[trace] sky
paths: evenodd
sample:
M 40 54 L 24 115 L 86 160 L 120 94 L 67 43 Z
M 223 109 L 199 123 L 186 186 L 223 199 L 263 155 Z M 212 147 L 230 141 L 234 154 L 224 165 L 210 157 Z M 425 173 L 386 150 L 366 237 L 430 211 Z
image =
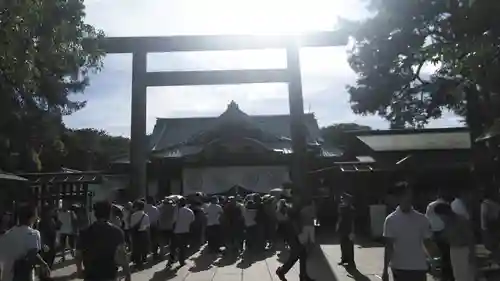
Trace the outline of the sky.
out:
M 339 16 L 351 19 L 362 19 L 368 15 L 361 0 L 149 0 L 86 0 L 86 22 L 104 31 L 107 36 L 156 36 L 213 34 L 297 33 L 318 30 L 334 30 Z M 225 110 L 230 101 L 234 100 L 245 113 L 252 114 L 287 114 L 289 110 L 286 83 L 212 86 L 150 87 L 147 93 L 147 129 L 150 134 L 157 118 L 166 117 L 171 118 L 201 116 L 218 116 Z M 347 47 L 307 48 L 301 51 L 302 77 L 305 112 L 313 112 L 321 127 L 336 123 L 354 122 L 380 129 L 388 128 L 387 122 L 376 116 L 361 116 L 353 114 L 350 108 L 346 85 L 355 83 L 356 76 L 347 63 Z M 91 77 L 90 84 L 83 95 L 74 98 L 87 100 L 87 107 L 64 119 L 67 126 L 74 128 L 92 128 L 103 129 L 113 135 L 130 136 L 131 76 L 132 55 L 114 55 L 105 56 L 103 70 Z M 157 53 L 148 55 L 148 71 L 173 71 L 276 68 L 286 67 L 285 53 L 278 50 L 256 50 L 248 51 L 177 53 Z M 448 115 L 443 118 L 432 122 L 428 127 L 452 127 L 460 124 L 455 116 Z

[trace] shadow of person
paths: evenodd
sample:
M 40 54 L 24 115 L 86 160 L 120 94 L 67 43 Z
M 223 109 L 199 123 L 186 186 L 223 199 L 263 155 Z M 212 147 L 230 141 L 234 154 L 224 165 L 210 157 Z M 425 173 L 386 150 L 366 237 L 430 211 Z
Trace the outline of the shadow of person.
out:
M 217 259 L 218 258 L 218 254 L 209 252 L 207 248 L 206 248 L 201 251 L 201 253 L 196 257 L 191 259 L 195 265 L 188 270 L 191 272 L 199 272 L 203 271 L 208 270 L 212 267 L 214 263 Z
M 257 254 L 253 252 L 247 251 L 242 255 L 242 258 L 238 264 L 235 266 L 240 269 L 244 269 L 249 268 L 252 264 L 258 260 L 257 258 Z
M 78 276 L 79 275 L 75 272 L 72 273 L 68 275 L 59 276 L 53 277 L 49 277 L 45 279 L 41 278 L 40 279 L 40 280 L 53 281 L 68 281 L 75 280 Z
M 348 276 L 356 281 L 370 281 L 370 279 L 359 271 L 356 267 L 351 266 L 347 266 L 345 267 L 347 274 L 348 272 Z
M 235 263 L 238 259 L 239 258 L 239 254 L 235 253 L 227 252 L 229 253 L 226 253 L 218 260 L 214 263 L 217 267 L 223 267 L 228 266 Z
M 171 279 L 177 276 L 177 273 L 181 266 L 175 266 L 177 267 L 168 268 L 155 272 L 150 280 L 151 281 L 163 281 Z
M 64 260 L 60 259 L 59 261 L 52 266 L 52 270 L 56 270 L 64 268 L 76 263 L 77 262 L 73 259 L 69 259 L 67 258 Z

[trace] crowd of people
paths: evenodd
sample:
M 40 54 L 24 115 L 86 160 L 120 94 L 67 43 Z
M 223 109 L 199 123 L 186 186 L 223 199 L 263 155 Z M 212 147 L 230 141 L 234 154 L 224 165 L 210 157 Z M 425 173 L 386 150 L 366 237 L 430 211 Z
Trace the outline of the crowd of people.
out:
M 38 264 L 40 280 L 48 279 L 56 257 L 60 255 L 63 263 L 68 254 L 74 258 L 79 274 L 86 280 L 116 280 L 117 266 L 121 266 L 127 279 L 130 280 L 129 259 L 135 270 L 142 270 L 149 260 L 160 260 L 165 256 L 168 260 L 166 267 L 169 268 L 177 262 L 182 267 L 188 257 L 202 248 L 206 244 L 207 254 L 237 255 L 244 253 L 255 254 L 279 246 L 291 249 L 291 254 L 287 262 L 275 272 L 281 280 L 286 280 L 286 274 L 297 260 L 307 258 L 306 245 L 314 243 L 314 227 L 315 211 L 312 201 L 297 212 L 291 202 L 290 194 L 284 192 L 277 195 L 250 194 L 244 197 L 238 196 L 206 196 L 200 193 L 190 197 L 170 196 L 158 202 L 151 197 L 121 204 L 114 204 L 107 202 L 98 202 L 94 204 L 92 213 L 86 215 L 76 206 L 64 206 L 58 209 L 51 206 L 44 206 L 41 210 L 41 216 L 37 217 L 37 209 L 27 205 L 18 210 L 17 218 L 18 224 L 14 226 L 5 222 L 4 232 L 0 239 L 2 250 L 0 257 L 2 264 L 2 281 L 21 280 L 25 281 L 30 279 L 19 279 L 19 260 L 30 261 L 31 267 L 25 266 L 23 276 L 27 276 L 33 266 Z M 310 280 L 304 267 L 301 277 L 303 281 Z M 24 253 L 27 248 L 31 252 L 29 259 Z M 23 236 L 15 232 L 24 230 Z
M 16 215 L 17 224 L 13 225 L 14 214 L 7 213 L 2 216 L 0 223 L 0 260 L 3 264 L 1 273 L 2 281 L 30 280 L 33 266 L 37 265 L 41 281 L 48 277 L 56 256 L 60 254 L 62 262 L 69 255 L 74 257 L 78 272 L 85 280 L 116 280 L 118 266 L 122 267 L 127 280 L 130 280 L 129 260 L 135 270 L 142 270 L 147 262 L 167 258 L 166 269 L 177 263 L 181 268 L 188 257 L 206 245 L 204 254 L 221 255 L 257 254 L 275 248 L 288 249 L 290 253 L 285 263 L 275 271 L 280 281 L 285 281 L 287 272 L 300 259 L 300 281 L 312 280 L 307 273 L 306 264 L 308 246 L 315 243 L 315 224 L 316 210 L 312 200 L 293 205 L 290 194 L 283 192 L 279 194 L 251 194 L 244 197 L 236 196 L 207 196 L 201 193 L 186 197 L 180 196 L 169 196 L 157 202 L 150 197 L 120 204 L 100 202 L 94 204 L 93 212 L 89 214 L 76 206 L 64 206 L 58 209 L 45 205 L 41 210 L 41 216 L 37 217 L 37 209 L 28 205 L 20 207 Z M 419 212 L 413 208 L 413 191 L 410 185 L 404 181 L 390 192 L 397 200 L 397 207 L 386 217 L 383 229 L 385 244 L 384 268 L 381 277 L 383 281 L 389 280 L 388 272 L 390 267 L 394 281 L 425 281 L 430 268 L 439 268 L 442 281 L 475 281 L 478 277 L 475 251 L 478 238 L 474 224 L 475 213 L 480 215 L 481 241 L 491 253 L 491 258 L 500 265 L 500 197 L 498 192 L 491 189 L 486 192 L 479 208 L 475 206 L 474 191 L 466 189 L 453 196 L 441 190 L 435 200 L 429 203 L 425 212 Z M 354 253 L 354 217 L 353 196 L 346 193 L 340 199 L 337 233 L 340 239 L 342 257 L 338 264 L 356 268 Z
M 385 219 L 383 230 L 385 244 L 384 265 L 381 277 L 383 281 L 389 281 L 389 267 L 395 281 L 426 281 L 429 271 L 439 276 L 439 280 L 446 281 L 475 281 L 481 279 L 476 256 L 476 246 L 480 241 L 490 253 L 493 262 L 500 264 L 500 198 L 498 190 L 490 189 L 483 194 L 483 198 L 478 205 L 478 190 L 466 189 L 452 192 L 444 189 L 439 190 L 436 199 L 428 204 L 425 212 L 420 212 L 414 209 L 413 190 L 409 183 L 401 182 L 395 188 L 391 188 L 391 195 L 397 199 L 397 206 Z M 354 229 L 352 198 L 348 193 L 343 195 L 339 209 L 338 232 L 340 240 L 342 257 L 338 265 L 344 265 L 349 268 L 355 268 L 353 235 Z M 476 213 L 480 224 L 480 231 L 475 225 Z

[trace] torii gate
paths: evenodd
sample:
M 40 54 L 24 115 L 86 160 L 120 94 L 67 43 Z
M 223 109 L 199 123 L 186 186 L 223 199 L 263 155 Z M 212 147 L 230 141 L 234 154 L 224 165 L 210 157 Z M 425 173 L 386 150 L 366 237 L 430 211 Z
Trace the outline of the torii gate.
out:
M 292 143 L 293 152 L 292 157 L 291 177 L 292 181 L 298 188 L 295 193 L 297 198 L 311 195 L 306 187 L 307 159 L 307 147 L 303 119 L 304 114 L 299 52 L 301 47 L 318 47 L 341 46 L 347 44 L 347 36 L 343 35 L 338 32 L 317 32 L 300 35 L 283 35 L 279 36 L 263 35 L 217 35 L 154 37 L 109 37 L 103 39 L 102 46 L 106 53 L 133 53 L 132 89 L 130 161 L 132 170 L 131 179 L 131 186 L 135 189 L 144 189 L 139 192 L 149 196 L 146 171 L 148 154 L 148 147 L 146 135 L 146 101 L 147 87 L 158 86 L 203 85 L 258 83 L 273 83 L 280 82 L 288 84 Z M 173 52 L 239 50 L 250 50 L 253 49 L 286 49 L 287 57 L 287 67 L 283 69 L 233 70 L 154 72 L 147 72 L 147 54 L 151 52 Z

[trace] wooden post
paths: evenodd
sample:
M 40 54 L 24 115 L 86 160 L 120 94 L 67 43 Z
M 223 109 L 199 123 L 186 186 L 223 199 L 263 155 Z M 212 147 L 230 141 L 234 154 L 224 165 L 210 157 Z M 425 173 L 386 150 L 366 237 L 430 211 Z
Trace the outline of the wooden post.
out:
M 147 163 L 147 146 L 146 127 L 147 87 L 145 84 L 145 76 L 147 69 L 147 52 L 133 52 L 132 81 L 131 116 L 131 131 L 130 154 L 130 162 L 132 171 L 130 180 L 131 188 L 135 196 L 140 195 L 148 196 L 148 191 L 146 171 Z
M 308 188 L 306 179 L 307 173 L 307 143 L 305 131 L 303 101 L 301 77 L 300 58 L 300 50 L 297 43 L 293 41 L 287 48 L 287 64 L 288 76 L 289 106 L 291 122 L 290 125 L 292 140 L 292 146 L 293 150 L 292 159 L 291 179 L 294 184 L 294 198 L 303 200 L 297 200 L 298 202 L 309 199 L 311 195 Z

